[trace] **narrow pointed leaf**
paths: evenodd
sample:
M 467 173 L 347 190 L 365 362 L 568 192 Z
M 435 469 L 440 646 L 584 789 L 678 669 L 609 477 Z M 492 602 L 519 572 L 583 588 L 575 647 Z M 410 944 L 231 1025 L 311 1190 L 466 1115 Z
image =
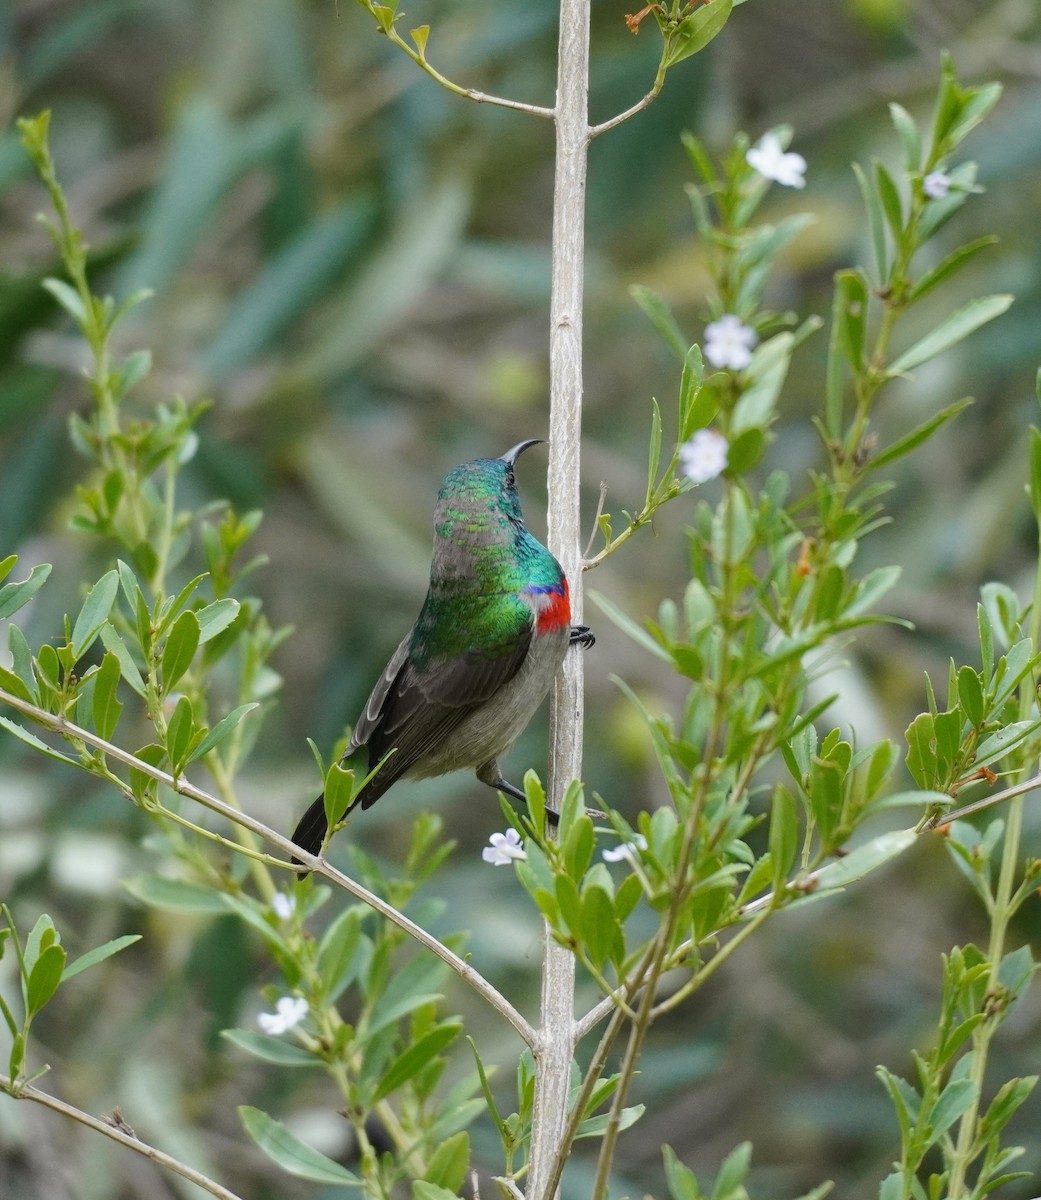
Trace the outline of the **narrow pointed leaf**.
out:
M 664 65 L 668 68 L 699 52 L 720 33 L 731 15 L 734 0 L 712 0 L 712 3 L 703 5 L 683 20 L 677 30 L 670 50 Z
M 119 587 L 119 577 L 117 571 L 113 570 L 107 573 L 89 590 L 73 627 L 72 640 L 73 657 L 78 660 L 89 648 L 103 626 L 107 621 Z
M 261 1150 L 287 1173 L 313 1182 L 337 1186 L 362 1187 L 362 1179 L 299 1139 L 283 1124 L 259 1109 L 243 1105 L 238 1108 L 239 1116 L 248 1135 Z
M 161 659 L 163 686 L 168 693 L 191 666 L 200 641 L 201 632 L 199 618 L 193 611 L 187 610 L 180 614 L 170 631 Z
M 67 981 L 87 969 L 108 958 L 140 940 L 142 935 L 135 934 L 121 936 L 83 954 L 65 967 L 62 977 L 62 982 Z
M 686 360 L 688 348 L 688 341 L 682 334 L 670 310 L 659 295 L 647 287 L 640 285 L 635 285 L 630 288 L 630 294 L 668 345 L 682 362 Z
M 876 470 L 891 463 L 908 454 L 928 440 L 931 436 L 948 422 L 956 417 L 973 402 L 971 398 L 965 398 L 945 408 L 901 438 L 869 461 L 869 470 Z
M 77 767 L 81 765 L 77 761 L 47 745 L 29 731 L 8 718 L 0 716 L 0 725 L 35 750 L 49 757 Z
M 32 568 L 28 577 L 21 582 L 5 584 L 0 590 L 0 619 L 8 618 L 27 603 L 46 581 L 52 569 L 50 564 L 41 564 Z M 5 560 L 9 566 L 13 566 L 15 555 Z
M 955 312 L 931 332 L 899 356 L 887 369 L 894 374 L 907 372 L 923 364 L 962 340 L 981 326 L 1005 312 L 1013 302 L 1014 296 L 1007 294 L 998 294 L 977 299 Z
M 247 715 L 260 707 L 259 703 L 251 702 L 240 706 L 233 710 L 220 720 L 190 752 L 188 758 L 188 762 L 194 761 L 207 753 L 221 743 Z
M 292 1068 L 307 1067 L 319 1067 L 323 1065 L 319 1056 L 294 1043 L 252 1031 L 236 1029 L 226 1029 L 221 1031 L 223 1037 L 241 1049 L 259 1059 L 279 1066 Z

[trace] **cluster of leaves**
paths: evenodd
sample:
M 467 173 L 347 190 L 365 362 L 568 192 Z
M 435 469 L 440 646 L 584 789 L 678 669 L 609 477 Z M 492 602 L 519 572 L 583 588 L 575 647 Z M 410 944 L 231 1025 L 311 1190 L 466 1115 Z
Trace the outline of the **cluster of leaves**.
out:
M 41 915 L 23 942 L 7 904 L 0 906 L 0 961 L 7 950 L 13 950 L 16 959 L 22 1006 L 22 1020 L 18 1021 L 11 1007 L 0 994 L 0 1013 L 11 1037 L 11 1049 L 7 1066 L 8 1077 L 4 1086 L 16 1095 L 50 1069 L 46 1066 L 28 1073 L 26 1058 L 32 1022 L 53 998 L 60 986 L 77 975 L 139 940 L 139 935 L 125 935 L 92 949 L 70 962 L 59 933 L 49 915 Z
M 917 789 L 893 793 L 890 778 L 899 753 L 889 740 L 860 748 L 837 728 L 820 736 L 818 726 L 834 695 L 808 704 L 807 683 L 826 672 L 851 632 L 878 619 L 877 604 L 899 576 L 896 567 L 855 574 L 859 544 L 882 520 L 875 471 L 917 448 L 965 405 L 953 405 L 889 446 L 877 446 L 870 419 L 883 384 L 932 358 L 1008 307 L 1009 297 L 990 297 L 957 312 L 893 358 L 890 347 L 900 313 L 989 243 L 982 238 L 913 282 L 915 254 L 976 186 L 971 163 L 951 170 L 948 195 L 928 197 L 922 179 L 942 166 L 998 98 L 995 86 L 962 90 L 945 62 L 928 151 L 906 113 L 894 105 L 893 119 L 908 160 L 902 189 L 879 163 L 871 175 L 858 171 L 873 229 L 879 279 L 873 288 L 860 267 L 837 276 L 821 435 L 830 469 L 812 475 L 810 495 L 792 498 L 788 476 L 775 470 L 757 490 L 748 475 L 766 453 L 791 355 L 819 323 L 763 310 L 762 293 L 772 259 L 805 227 L 805 217 L 792 217 L 775 227 L 750 224 L 767 185 L 747 163 L 748 139 L 738 138 L 719 168 L 692 137 L 686 144 L 701 184 L 690 193 L 716 286 L 708 316 L 736 315 L 762 339 L 746 368 L 709 374 L 661 299 L 642 289 L 636 299 L 683 363 L 677 420 L 679 442 L 713 423 L 730 445 L 720 499 L 699 501 L 687 532 L 692 579 L 680 601 L 665 600 L 656 619 L 640 626 L 600 595 L 596 603 L 632 638 L 691 685 L 678 717 L 654 715 L 622 684 L 649 729 L 672 804 L 639 816 L 635 830 L 616 812 L 609 814 L 629 871 L 618 884 L 604 863 L 593 863 L 597 832 L 572 791 L 564 805 L 557 840 L 545 836 L 540 788 L 528 779 L 531 819 L 515 823 L 528 837 L 516 873 L 559 941 L 572 949 L 606 993 L 613 1016 L 605 1041 L 629 1023 L 628 1064 L 634 1061 L 646 1025 L 694 992 L 769 914 L 850 882 L 901 852 L 915 839 L 911 831 L 881 835 L 847 853 L 846 845 L 866 820 L 900 805 L 941 812 L 964 783 L 1017 769 L 1035 753 L 1040 722 L 1027 683 L 1037 662 L 1034 635 L 1008 636 L 1005 653 L 995 660 L 996 623 L 1005 636 L 1019 625 L 1010 589 L 991 586 L 980 608 L 982 669 L 952 667 L 949 709 L 939 714 L 931 687 L 930 708 L 908 730 L 908 764 Z M 602 514 L 605 558 L 663 501 L 692 485 L 676 476 L 680 447 L 659 476 L 662 422 L 655 404 L 648 490 L 644 509 L 616 537 Z M 997 1134 L 1027 1090 L 1016 1083 L 983 1119 L 973 1145 L 986 1146 L 988 1180 L 1016 1151 L 999 1151 Z M 1013 969 L 1021 990 L 1033 967 L 1022 949 L 993 962 L 988 1004 Z M 1031 867 L 1012 899 L 983 895 L 989 912 L 1007 918 L 1037 884 Z M 959 1041 L 944 1041 L 931 1077 L 934 1084 L 973 1027 L 967 1021 Z M 969 1108 L 951 1109 L 942 1129 L 923 1099 L 916 1112 L 936 1138 Z M 664 996 L 654 994 L 662 972 L 684 966 L 689 978 Z M 628 1083 L 613 1082 L 612 1117 L 620 1126 Z M 655 934 L 633 915 L 643 904 L 654 911 Z M 979 1070 L 979 1044 L 959 1071 Z M 685 1175 L 675 1195 L 701 1195 Z M 887 213 L 887 233 L 874 229 L 877 212 Z M 607 1056 L 597 1051 L 590 1079 Z M 777 779 L 777 757 L 790 778 Z
M 677 476 L 680 443 L 713 425 L 730 447 L 719 501 L 697 503 L 687 535 L 692 579 L 679 601 L 667 600 L 644 628 L 601 598 L 608 616 L 691 686 L 677 719 L 653 715 L 639 702 L 672 803 L 629 823 L 612 811 L 611 834 L 626 846 L 622 880 L 595 858 L 598 834 L 574 785 L 564 801 L 557 838 L 548 835 L 541 785 L 528 776 L 529 818 L 514 820 L 527 839 L 517 874 L 559 943 L 571 949 L 606 994 L 582 1026 L 607 1025 L 585 1072 L 573 1067 L 568 1126 L 558 1148 L 557 1178 L 576 1137 L 602 1139 L 594 1199 L 604 1198 L 618 1136 L 643 1110 L 627 1101 L 646 1033 L 653 1021 L 692 995 L 771 914 L 856 880 L 907 848 L 913 833 L 883 834 L 833 862 L 868 818 L 898 804 L 941 804 L 975 775 L 1019 767 L 1036 745 L 1039 726 L 1027 685 L 1038 637 L 1019 632 L 1010 592 L 992 588 L 981 609 L 981 669 L 952 667 L 946 712 L 935 704 L 911 725 L 908 760 L 919 791 L 886 795 L 897 751 L 887 742 L 861 748 L 838 730 L 817 733 L 829 699 L 808 703 L 807 688 L 853 631 L 872 621 L 896 570 L 854 571 L 860 542 L 881 520 L 875 471 L 915 449 L 961 409 L 955 404 L 886 448 L 872 444 L 871 415 L 883 384 L 943 352 L 1007 306 L 1007 296 L 976 301 L 894 356 L 889 351 L 898 315 L 984 248 L 973 242 L 915 279 L 914 254 L 976 187 L 971 165 L 951 169 L 947 197 L 930 197 L 923 187 L 998 98 L 995 88 L 962 89 L 946 65 L 928 147 L 903 109 L 892 109 L 907 165 L 900 185 L 880 164 L 860 175 L 875 246 L 877 281 L 856 268 L 837 277 L 821 432 L 829 465 L 796 500 L 783 473 L 752 481 L 769 447 L 792 354 L 819 325 L 763 309 L 763 288 L 773 259 L 805 225 L 803 217 L 760 227 L 750 223 L 766 190 L 739 138 L 719 167 L 693 138 L 686 145 L 700 182 L 690 194 L 716 287 L 707 316 L 736 315 L 761 339 L 746 368 L 711 373 L 661 300 L 645 290 L 637 298 L 682 363 L 675 452 L 662 470 L 663 421 L 655 404 L 645 506 L 616 537 L 603 516 L 604 557 L 666 501 L 692 486 Z M 129 421 L 123 407 L 148 370 L 147 354 L 109 361 L 111 330 L 126 310 L 90 293 L 84 248 L 65 211 L 41 120 L 23 123 L 23 136 L 55 203 L 53 235 L 70 279 L 48 285 L 90 345 L 94 414 L 73 420 L 73 440 L 91 464 L 74 524 L 121 555 L 89 591 L 57 641 L 33 649 L 13 626 L 0 687 L 22 712 L 77 722 L 95 741 L 69 736 L 78 759 L 62 755 L 5 717 L 4 725 L 24 741 L 107 780 L 149 811 L 179 821 L 187 836 L 163 823 L 185 879 L 140 876 L 130 887 L 145 902 L 179 911 L 236 915 L 261 938 L 283 978 L 267 995 L 304 1004 L 292 1042 L 246 1029 L 227 1031 L 237 1048 L 278 1068 L 321 1067 L 335 1084 L 359 1147 L 360 1175 L 315 1152 L 264 1110 L 240 1109 L 248 1135 L 286 1170 L 314 1181 L 358 1187 L 377 1200 L 409 1178 L 415 1200 L 444 1200 L 458 1192 L 470 1163 L 468 1125 L 486 1105 L 501 1137 L 508 1187 L 524 1176 L 534 1102 L 534 1058 L 520 1058 L 517 1111 L 501 1117 L 483 1066 L 442 1092 L 447 1055 L 463 1026 L 439 1010 L 440 961 L 404 951 L 405 933 L 351 904 L 315 939 L 305 927 L 329 894 L 303 881 L 290 913 L 279 912 L 269 867 L 247 841 L 223 843 L 250 856 L 255 890 L 203 852 L 207 832 L 175 811 L 150 768 L 165 770 L 173 784 L 190 763 L 204 762 L 230 802 L 236 769 L 259 731 L 259 710 L 279 682 L 266 663 L 278 641 L 253 598 L 231 596 L 252 564 L 237 561 L 259 518 L 224 513 L 198 522 L 205 571 L 174 586 L 193 545 L 194 517 L 177 509 L 178 470 L 192 453 L 199 410 L 176 404 Z M 1002 947 L 1008 920 L 1038 880 L 1035 866 L 1012 887 L 1017 838 L 1005 832 L 997 882 L 989 864 L 1004 830 L 995 823 L 981 841 L 956 824 L 948 841 L 995 922 L 991 946 L 951 953 L 938 1048 L 919 1059 L 917 1086 L 884 1074 L 898 1112 L 904 1158 L 884 1197 L 941 1195 L 982 1156 L 977 1195 L 1003 1183 L 1014 1151 L 1000 1147 L 1000 1134 L 1031 1083 L 1012 1080 L 979 1116 L 987 1043 L 1034 970 L 1030 955 Z M 24 1079 L 28 1025 L 67 975 L 121 946 L 110 943 L 68 967 L 54 928 L 44 917 L 22 947 L 9 922 L 22 978 L 24 1021 L 2 1009 L 14 1042 L 11 1091 Z M 447 853 L 435 821 L 420 818 L 399 880 L 355 848 L 355 870 L 369 889 L 423 924 L 437 915 L 413 894 Z M 731 7 L 718 0 L 657 15 L 674 60 Z M 723 1164 L 712 1200 L 742 1197 L 750 1153 L 742 1146 Z M 347 808 L 356 781 L 335 766 L 324 772 L 330 828 Z M 47 579 L 44 566 L 0 590 L 0 617 L 16 612 Z M 701 1197 L 694 1175 L 667 1154 L 665 1171 L 674 1200 Z M 130 762 L 95 742 L 131 738 L 129 714 L 151 730 Z M 951 1154 L 947 1172 L 920 1184 L 923 1158 L 937 1145 Z M 374 1116 L 394 1148 L 381 1155 L 368 1134 Z M 391 35 L 394 11 L 362 0 Z M 687 979 L 663 993 L 662 976 L 680 967 Z M 618 1070 L 607 1069 L 613 1045 L 627 1039 Z
M 90 465 L 71 524 L 126 557 L 88 588 L 79 612 L 65 622 L 64 636 L 33 651 L 16 625 L 9 628 L 10 669 L 1 669 L 0 686 L 20 701 L 91 730 L 106 743 L 118 735 L 125 741 L 149 728 L 149 740 L 138 748 L 136 757 L 177 777 L 192 761 L 201 760 L 225 788 L 259 732 L 261 709 L 280 685 L 267 661 L 288 630 L 272 631 L 256 598 L 230 595 L 261 559 L 239 560 L 260 521 L 259 512 L 239 516 L 223 505 L 198 518 L 177 509 L 177 478 L 198 444 L 193 428 L 206 406 L 162 405 L 145 417 L 130 409 L 134 388 L 146 377 L 151 363 L 147 352 L 135 351 L 114 363 L 110 346 L 117 322 L 144 297 L 140 292 L 123 305 L 92 294 L 87 277 L 87 248 L 71 220 L 48 147 L 48 114 L 20 123 L 24 144 L 49 192 L 56 218 L 44 218 L 69 279 L 44 281 L 85 339 L 92 355 L 88 375 L 94 403 L 89 416 L 72 415 L 70 437 Z M 120 775 L 104 750 L 76 742 L 78 761 L 48 750 L 119 786 L 124 793 L 152 811 L 162 811 L 154 780 L 133 769 Z M 51 569 L 44 564 L 19 585 L 9 585 L 1 602 L 5 616 L 27 603 Z M 171 591 L 174 573 L 183 574 L 195 545 L 206 569 Z M 43 745 L 33 734 L 4 718 L 7 728 L 39 749 Z M 11 557 L 0 568 L 6 574 L 15 563 Z
M 273 876 L 245 833 L 238 842 L 216 836 L 182 814 L 171 789 L 191 763 L 205 764 L 226 802 L 234 803 L 234 775 L 260 732 L 260 711 L 280 683 L 267 660 L 287 631 L 271 631 L 255 598 L 230 595 L 260 560 L 238 561 L 260 520 L 257 512 L 240 517 L 225 506 L 200 518 L 178 509 L 179 472 L 197 445 L 193 425 L 205 408 L 159 407 L 152 416 L 127 416 L 126 401 L 149 367 L 147 355 L 134 353 L 114 368 L 110 364 L 112 330 L 128 308 L 94 296 L 87 280 L 85 247 L 71 222 L 48 148 L 46 116 L 22 123 L 24 141 L 50 193 L 58 221 L 47 223 L 72 284 L 52 279 L 47 285 L 92 347 L 92 415 L 72 418 L 72 439 L 91 465 L 72 524 L 122 558 L 87 590 L 79 612 L 65 620 L 64 637 L 32 649 L 17 626 L 10 626 L 11 669 L 0 668 L 0 690 L 28 717 L 53 716 L 77 757 L 50 747 L 17 722 L 0 716 L 6 729 L 34 748 L 104 779 L 160 820 L 167 852 L 180 862 L 180 876 L 142 874 L 126 882 L 131 895 L 152 907 L 211 917 L 233 913 L 259 937 L 282 973 L 282 986 L 268 988 L 272 1000 L 288 996 L 304 1003 L 308 1017 L 297 1030 L 299 1045 L 251 1030 L 228 1030 L 227 1037 L 241 1050 L 279 1068 L 319 1067 L 335 1082 L 359 1149 L 360 1176 L 307 1146 L 279 1121 L 249 1104 L 239 1109 L 246 1132 L 280 1167 L 312 1181 L 361 1187 L 374 1197 L 386 1196 L 404 1177 L 414 1181 L 417 1200 L 456 1196 L 470 1161 L 467 1126 L 483 1108 L 477 1071 L 439 1094 L 446 1052 L 462 1032 L 461 1022 L 439 1016 L 443 962 L 421 951 L 406 955 L 408 935 L 363 904 L 347 906 L 317 939 L 305 927 L 332 894 L 304 879 L 279 913 L 271 906 L 278 896 Z M 22 949 L 12 924 L 3 933 L 18 949 L 25 1016 L 19 1025 L 6 1001 L 1 1010 L 14 1040 L 9 1087 L 13 1095 L 24 1086 L 29 1025 L 63 980 L 137 939 L 118 938 L 68 966 L 54 925 L 44 916 Z M 451 852 L 434 817 L 419 817 L 398 879 L 356 848 L 356 874 L 370 891 L 426 923 L 437 918 L 438 905 L 413 904 L 414 892 Z M 30 602 L 51 572 L 44 564 L 0 591 L 0 615 L 8 617 Z M 333 827 L 358 787 L 352 773 L 320 762 Z M 204 851 L 211 839 L 250 855 L 253 886 Z M 392 1149 L 381 1153 L 369 1139 L 370 1118 L 383 1127 Z M 151 738 L 129 755 L 118 748 L 145 726 Z M 193 556 L 207 568 L 172 591 L 174 579 L 189 572 Z M 0 580 L 17 564 L 12 555 L 0 564 Z M 227 710 L 209 724 L 216 703 Z
M 247 892 L 145 874 L 127 883 L 134 895 L 153 907 L 200 915 L 235 914 L 258 936 L 282 976 L 279 985 L 267 984 L 263 994 L 274 1005 L 288 997 L 301 1002 L 305 1015 L 286 1029 L 294 1038 L 243 1028 L 225 1030 L 224 1035 L 238 1050 L 279 1069 L 323 1069 L 336 1083 L 357 1146 L 360 1174 L 350 1170 L 306 1144 L 277 1119 L 251 1105 L 239 1109 L 246 1131 L 270 1158 L 289 1173 L 315 1182 L 359 1187 L 373 1197 L 388 1195 L 403 1178 L 427 1184 L 415 1194 L 422 1200 L 456 1194 L 469 1164 L 470 1150 L 466 1126 L 485 1109 L 474 1071 L 446 1088 L 440 1088 L 448 1053 L 464 1029 L 459 1018 L 440 1016 L 439 992 L 447 969 L 440 960 L 412 946 L 407 935 L 362 904 L 347 905 L 316 938 L 309 928 L 333 892 L 306 879 L 272 905 Z M 451 852 L 452 843 L 441 841 L 441 820 L 425 813 L 416 819 L 400 873 L 391 876 L 357 846 L 353 847 L 355 875 L 370 890 L 423 924 L 435 921 L 443 907 L 438 901 L 417 901 L 415 893 Z M 381 1149 L 371 1136 L 374 1122 L 390 1148 Z M 444 939 L 449 948 L 462 948 L 463 935 Z

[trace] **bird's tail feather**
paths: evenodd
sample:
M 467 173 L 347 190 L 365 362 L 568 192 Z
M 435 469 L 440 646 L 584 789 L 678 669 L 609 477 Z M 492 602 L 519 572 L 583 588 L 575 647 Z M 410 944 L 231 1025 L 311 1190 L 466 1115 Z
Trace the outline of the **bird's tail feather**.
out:
M 304 851 L 316 855 L 320 852 L 327 830 L 327 823 L 324 804 L 324 793 L 312 803 L 298 823 L 292 835 L 292 841 Z

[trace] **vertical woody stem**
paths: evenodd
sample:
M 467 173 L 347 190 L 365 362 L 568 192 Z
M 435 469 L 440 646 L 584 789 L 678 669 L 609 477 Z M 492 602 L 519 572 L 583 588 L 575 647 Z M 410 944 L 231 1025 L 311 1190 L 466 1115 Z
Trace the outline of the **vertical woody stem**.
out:
M 561 0 L 556 108 L 556 155 L 553 219 L 550 348 L 551 400 L 550 420 L 548 542 L 570 581 L 573 620 L 582 618 L 581 537 L 579 493 L 582 384 L 582 326 L 585 188 L 588 138 L 589 0 Z M 570 1065 L 575 1051 L 574 993 L 575 965 L 572 953 L 553 942 L 547 931 L 536 1059 L 536 1077 L 530 1167 L 526 1193 L 529 1200 L 554 1200 L 546 1192 L 566 1122 Z M 578 651 L 567 654 L 552 695 L 549 797 L 558 807 L 569 781 L 582 776 L 583 655 Z

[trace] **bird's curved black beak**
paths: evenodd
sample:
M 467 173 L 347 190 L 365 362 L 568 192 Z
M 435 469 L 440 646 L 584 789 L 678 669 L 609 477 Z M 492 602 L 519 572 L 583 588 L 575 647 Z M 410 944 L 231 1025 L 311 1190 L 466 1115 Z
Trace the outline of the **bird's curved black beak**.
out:
M 513 467 L 521 454 L 527 449 L 537 444 L 545 444 L 545 439 L 529 439 L 517 444 L 501 456 L 500 460 Z

